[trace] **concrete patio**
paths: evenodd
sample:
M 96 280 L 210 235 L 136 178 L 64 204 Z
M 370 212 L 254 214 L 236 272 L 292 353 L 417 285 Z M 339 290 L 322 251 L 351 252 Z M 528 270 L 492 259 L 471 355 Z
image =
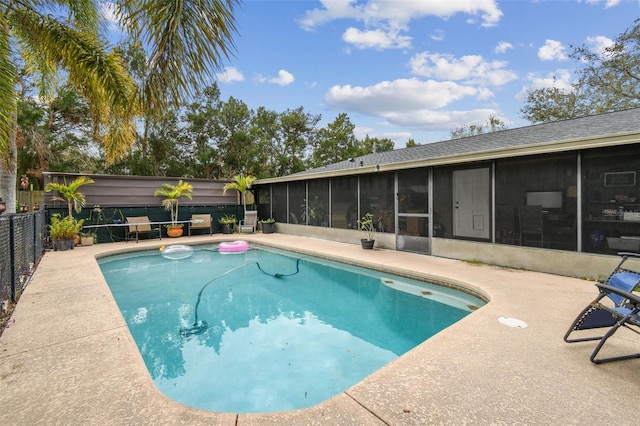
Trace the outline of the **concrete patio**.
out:
M 562 337 L 573 318 L 596 294 L 594 283 L 579 279 L 489 266 L 396 251 L 381 250 L 365 251 L 354 245 L 280 234 L 255 234 L 241 236 L 248 241 L 415 276 L 435 277 L 480 291 L 490 299 L 489 303 L 342 393 L 314 407 L 297 411 L 263 414 L 216 413 L 191 408 L 168 399 L 156 389 L 94 257 L 136 249 L 153 248 L 169 243 L 190 244 L 230 240 L 221 234 L 171 240 L 102 244 L 61 252 L 47 252 L 16 307 L 10 326 L 0 338 L 0 425 L 169 425 L 182 424 L 251 425 L 280 424 L 377 425 L 460 424 L 527 425 L 638 424 L 637 411 L 640 404 L 640 359 L 596 365 L 588 360 L 595 343 L 564 344 Z M 604 354 L 639 350 L 640 337 L 625 330 L 608 342 Z M 508 327 L 497 320 L 504 316 L 527 322 L 527 328 Z

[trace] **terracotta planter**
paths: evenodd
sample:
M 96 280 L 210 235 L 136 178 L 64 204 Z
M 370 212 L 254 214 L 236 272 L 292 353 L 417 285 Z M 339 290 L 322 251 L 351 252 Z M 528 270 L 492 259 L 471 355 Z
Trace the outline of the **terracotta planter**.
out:
M 170 237 L 175 238 L 179 237 L 183 235 L 183 227 L 179 226 L 175 226 L 171 227 L 167 227 L 167 235 Z

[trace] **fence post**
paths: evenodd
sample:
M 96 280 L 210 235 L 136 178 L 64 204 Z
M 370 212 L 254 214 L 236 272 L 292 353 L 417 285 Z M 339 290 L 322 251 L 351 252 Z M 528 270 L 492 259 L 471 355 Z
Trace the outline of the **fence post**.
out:
M 11 215 L 9 222 L 9 235 L 10 247 L 13 247 L 10 251 L 10 268 L 11 290 L 11 302 L 14 303 L 16 302 L 16 286 L 15 257 L 16 255 L 14 247 L 15 247 L 14 222 L 14 215 Z
M 39 246 L 38 241 L 39 237 L 38 226 L 38 212 L 32 213 L 33 229 L 33 239 L 32 243 L 33 253 L 33 258 L 34 268 L 38 261 L 39 257 L 38 250 Z M 34 271 L 30 271 L 31 273 Z

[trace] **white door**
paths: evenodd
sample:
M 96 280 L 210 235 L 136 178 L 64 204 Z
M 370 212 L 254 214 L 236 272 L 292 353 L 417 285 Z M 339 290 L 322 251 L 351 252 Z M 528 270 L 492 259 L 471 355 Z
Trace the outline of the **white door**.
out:
M 486 239 L 490 238 L 490 172 L 489 168 L 480 168 L 482 169 L 459 170 L 453 172 L 453 232 L 454 236 Z

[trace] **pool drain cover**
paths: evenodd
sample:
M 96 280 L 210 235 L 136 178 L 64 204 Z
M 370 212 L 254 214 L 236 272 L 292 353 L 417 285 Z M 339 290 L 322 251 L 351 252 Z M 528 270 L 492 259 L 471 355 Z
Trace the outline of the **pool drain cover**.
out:
M 525 328 L 529 325 L 525 322 L 515 318 L 507 317 L 502 316 L 498 318 L 498 321 L 503 324 L 511 327 L 518 328 Z

